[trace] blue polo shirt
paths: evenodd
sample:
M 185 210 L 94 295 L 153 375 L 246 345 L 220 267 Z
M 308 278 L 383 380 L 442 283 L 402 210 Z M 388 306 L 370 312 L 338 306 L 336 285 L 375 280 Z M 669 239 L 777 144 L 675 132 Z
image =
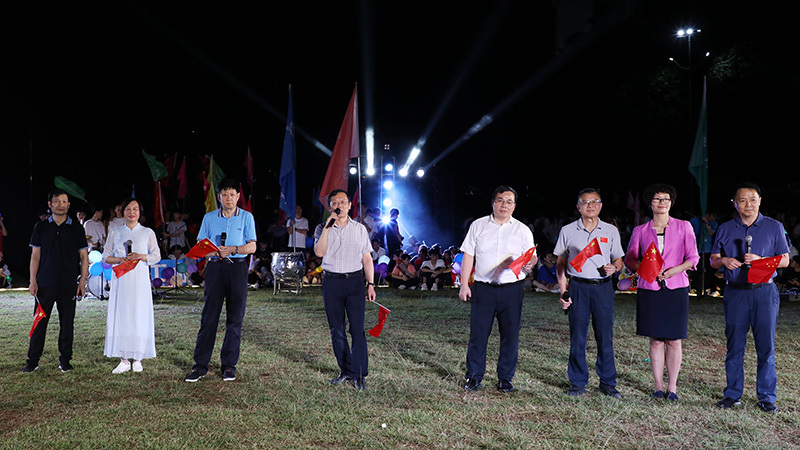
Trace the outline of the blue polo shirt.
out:
M 256 241 L 255 221 L 252 214 L 237 207 L 233 214 L 230 218 L 226 218 L 223 214 L 221 209 L 207 213 L 204 217 L 197 238 L 198 242 L 208 237 L 216 246 L 221 246 L 221 233 L 226 232 L 226 246 L 243 246 L 250 242 Z M 242 258 L 247 255 L 230 255 L 230 258 Z
M 719 254 L 723 257 L 731 257 L 743 262 L 745 251 L 745 237 L 748 235 L 752 236 L 751 253 L 764 257 L 771 257 L 781 255 L 789 252 L 788 244 L 786 240 L 784 227 L 780 222 L 760 214 L 752 225 L 748 226 L 744 225 L 740 217 L 731 220 L 720 225 L 715 235 L 715 239 L 712 248 L 711 254 Z M 741 268 L 733 270 L 724 269 L 724 277 L 728 282 L 737 283 L 747 283 L 747 271 Z
M 79 223 L 75 222 L 68 216 L 65 222 L 58 226 L 51 217 L 47 220 L 36 223 L 31 238 L 30 247 L 40 248 L 40 258 L 36 281 L 40 288 L 76 288 L 81 267 L 80 250 L 88 248 L 84 229 Z

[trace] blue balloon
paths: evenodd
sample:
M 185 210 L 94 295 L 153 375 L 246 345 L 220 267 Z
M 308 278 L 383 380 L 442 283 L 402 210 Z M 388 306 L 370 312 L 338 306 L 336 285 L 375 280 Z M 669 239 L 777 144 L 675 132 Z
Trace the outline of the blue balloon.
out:
M 112 268 L 112 265 L 108 263 L 104 262 L 101 263 L 103 269 L 108 269 Z
M 95 276 L 101 275 L 103 272 L 103 268 L 101 263 L 93 263 L 90 267 L 89 269 L 90 275 Z
M 456 254 L 453 260 L 453 261 L 457 263 L 461 263 L 463 258 L 463 253 L 460 253 Z
M 175 274 L 174 269 L 170 267 L 167 267 L 162 270 L 161 274 L 161 278 L 168 279 L 172 278 Z
M 108 269 L 104 269 L 102 273 L 103 273 L 103 277 L 107 280 L 111 280 L 113 272 L 114 271 L 110 268 Z

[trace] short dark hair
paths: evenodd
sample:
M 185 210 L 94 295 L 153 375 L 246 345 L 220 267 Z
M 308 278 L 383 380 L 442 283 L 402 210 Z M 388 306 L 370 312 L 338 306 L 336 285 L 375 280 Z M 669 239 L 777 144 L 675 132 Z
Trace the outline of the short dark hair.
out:
M 761 188 L 757 184 L 750 182 L 743 182 L 736 185 L 734 190 L 732 198 L 734 198 L 740 189 L 747 189 L 756 191 L 760 198 L 762 194 Z
M 340 193 L 344 193 L 347 197 L 348 202 L 350 201 L 350 197 L 348 193 L 344 190 L 340 189 L 335 189 L 327 196 L 328 203 L 330 203 L 332 198 Z
M 48 202 L 52 202 L 53 198 L 57 197 L 61 195 L 68 195 L 64 190 L 59 188 L 55 188 L 49 192 L 47 198 Z
M 511 187 L 507 185 L 501 185 L 494 189 L 492 196 L 492 200 L 494 200 L 497 196 L 498 195 L 504 192 L 510 192 L 514 193 L 514 200 L 516 204 L 518 197 L 517 191 Z
M 587 194 L 597 194 L 602 202 L 602 198 L 600 193 L 598 189 L 594 188 L 585 188 L 578 192 L 577 202 L 580 203 L 581 201 L 581 196 Z
M 219 183 L 217 187 L 218 192 L 222 192 L 223 190 L 230 189 L 234 189 L 238 193 L 240 192 L 238 180 L 237 182 L 235 179 L 228 177 L 224 177 Z
M 378 239 L 377 238 L 373 238 L 371 241 L 371 243 L 375 243 L 377 242 L 380 246 L 381 241 Z
M 395 208 L 390 210 L 390 217 L 397 215 L 399 216 L 399 209 Z
M 657 183 L 647 187 L 643 192 L 643 197 L 646 201 L 651 202 L 654 197 L 656 193 L 665 193 L 670 196 L 671 204 L 674 206 L 676 202 L 677 193 L 675 188 L 673 186 L 663 183 Z
M 120 209 L 122 211 L 131 203 L 135 201 L 138 205 L 141 213 L 144 209 L 143 205 L 139 199 L 131 197 L 122 202 Z

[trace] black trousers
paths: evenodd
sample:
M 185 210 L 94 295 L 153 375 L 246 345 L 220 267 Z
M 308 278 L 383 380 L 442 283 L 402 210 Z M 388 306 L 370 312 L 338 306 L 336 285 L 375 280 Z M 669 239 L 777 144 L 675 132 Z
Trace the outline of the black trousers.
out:
M 221 350 L 221 370 L 234 369 L 239 360 L 242 324 L 245 312 L 247 296 L 247 274 L 248 265 L 242 261 L 234 263 L 216 262 L 209 262 L 205 272 L 204 305 L 201 318 L 201 326 L 197 336 L 194 358 L 195 364 L 193 368 L 203 372 L 207 372 L 214 345 L 223 303 L 226 307 L 226 320 L 225 335 Z
M 28 363 L 38 364 L 43 352 L 47 329 L 54 304 L 58 309 L 60 330 L 59 328 L 58 346 L 61 363 L 68 363 L 72 357 L 74 329 L 74 320 L 76 309 L 76 288 L 38 288 L 38 299 L 46 316 L 40 320 L 30 339 L 28 354 Z M 36 310 L 34 304 L 34 315 Z
M 368 359 L 366 334 L 364 328 L 366 294 L 362 275 L 342 279 L 324 275 L 322 283 L 323 300 L 331 335 L 333 351 L 341 373 L 356 378 L 365 378 L 368 374 Z M 346 334 L 347 330 L 345 317 L 349 323 L 349 332 L 352 344 L 348 343 Z

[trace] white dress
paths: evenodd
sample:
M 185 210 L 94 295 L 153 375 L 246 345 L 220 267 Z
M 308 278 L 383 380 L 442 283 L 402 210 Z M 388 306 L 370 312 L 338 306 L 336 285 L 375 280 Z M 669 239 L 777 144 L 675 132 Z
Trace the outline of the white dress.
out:
M 106 356 L 138 360 L 156 357 L 154 330 L 154 318 L 149 266 L 158 263 L 161 257 L 155 233 L 150 229 L 138 224 L 131 230 L 125 225 L 111 229 L 108 234 L 103 254 L 103 261 L 112 256 L 121 257 L 126 256 L 125 242 L 131 240 L 131 253 L 147 254 L 147 261 L 140 261 L 135 268 L 118 279 L 116 274 L 112 274 L 108 307 L 106 337 L 104 352 Z

